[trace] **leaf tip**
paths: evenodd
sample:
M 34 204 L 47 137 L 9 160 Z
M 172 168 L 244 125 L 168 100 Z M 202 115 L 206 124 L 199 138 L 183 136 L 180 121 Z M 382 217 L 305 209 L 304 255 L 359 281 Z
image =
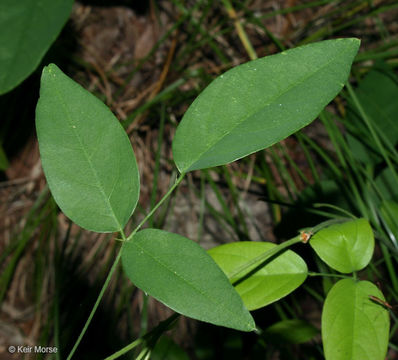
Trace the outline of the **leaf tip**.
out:
M 358 38 L 351 38 L 352 42 L 354 42 L 357 46 L 359 49 L 361 42 L 362 41 Z
M 260 329 L 258 328 L 257 327 L 253 319 L 248 325 L 248 328 L 251 330 L 249 330 L 250 332 L 255 331 L 253 332 L 259 333 Z
M 48 74 L 51 75 L 55 75 L 55 73 L 60 71 L 60 70 L 57 65 L 53 64 L 55 63 L 51 63 L 49 64 L 43 68 L 42 75 Z
M 246 332 L 254 332 L 258 333 L 258 331 L 260 331 L 257 327 L 253 318 L 247 308 L 246 309 L 249 316 L 248 321 L 243 329 L 243 327 L 236 328 L 239 330 Z
M 347 38 L 346 40 L 350 41 L 352 43 L 356 46 L 357 49 L 359 49 L 361 42 L 362 41 L 358 38 L 353 37 L 351 38 Z

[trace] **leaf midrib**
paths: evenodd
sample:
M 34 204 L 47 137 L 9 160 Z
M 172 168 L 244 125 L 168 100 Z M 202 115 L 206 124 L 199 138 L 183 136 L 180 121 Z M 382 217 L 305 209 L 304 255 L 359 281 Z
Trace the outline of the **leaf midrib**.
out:
M 143 247 L 141 246 L 133 239 L 130 243 L 134 245 L 138 248 L 148 256 L 175 276 L 176 276 L 193 289 L 211 302 L 224 309 L 235 318 L 237 314 L 224 307 L 222 302 L 218 302 L 216 301 L 206 293 L 203 292 L 179 274 L 179 273 L 175 272 L 165 264 L 162 262 Z
M 59 100 L 65 112 L 68 124 L 71 128 L 72 132 L 76 138 L 89 166 L 92 173 L 97 182 L 95 186 L 99 189 L 109 208 L 112 217 L 115 222 L 118 231 L 122 231 L 122 227 L 118 220 L 111 204 L 108 197 L 105 193 L 101 182 L 97 172 L 93 166 L 92 161 L 91 163 L 91 158 L 88 154 L 78 134 L 77 130 L 73 127 L 71 115 L 68 109 L 68 103 L 64 102 L 63 97 L 57 86 L 57 79 L 56 81 L 57 76 L 53 77 L 52 75 L 52 80 L 55 81 L 55 90 Z M 49 76 L 51 73 L 49 70 Z
M 250 113 L 245 117 L 244 117 L 234 125 L 224 134 L 219 138 L 209 147 L 204 151 L 199 154 L 192 163 L 180 172 L 188 172 L 190 168 L 194 166 L 200 159 L 203 155 L 210 151 L 224 138 L 229 135 L 240 125 L 255 114 L 259 112 L 259 109 L 257 109 Z M 291 89 L 302 84 L 305 81 L 315 75 L 335 61 L 336 57 L 334 58 L 316 70 L 309 75 L 304 77 L 300 81 L 295 83 L 289 87 L 284 90 L 276 96 L 272 98 L 265 104 L 260 108 L 261 111 L 264 107 L 273 103 L 280 97 L 291 91 Z

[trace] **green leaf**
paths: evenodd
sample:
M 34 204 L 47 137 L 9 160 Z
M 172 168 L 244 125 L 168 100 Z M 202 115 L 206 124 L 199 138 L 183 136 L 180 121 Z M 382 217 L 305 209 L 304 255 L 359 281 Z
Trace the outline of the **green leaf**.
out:
M 264 266 L 260 266 L 255 264 L 242 273 L 238 274 L 230 279 L 248 309 L 253 310 L 263 307 L 282 298 L 290 293 L 303 283 L 307 275 L 307 268 L 306 264 L 302 258 L 292 251 L 288 250 L 266 262 Z M 242 241 L 222 245 L 211 249 L 208 252 L 228 276 L 241 266 L 251 260 L 275 247 L 275 244 L 266 242 L 246 242 Z
M 324 262 L 332 268 L 342 273 L 349 273 L 363 269 L 369 262 L 373 254 L 374 246 L 374 235 L 367 219 L 357 219 L 357 220 L 346 222 L 342 224 L 336 224 L 323 229 L 312 236 L 310 240 L 310 245 Z
M 263 336 L 266 341 L 270 339 L 272 343 L 277 343 L 284 344 L 288 343 L 293 344 L 298 344 L 306 342 L 310 340 L 320 332 L 316 328 L 309 323 L 305 321 L 297 319 L 290 319 L 288 320 L 283 320 L 276 323 L 264 330 Z
M 194 242 L 177 234 L 155 229 L 146 229 L 137 233 L 130 242 L 125 243 L 122 253 L 122 262 L 125 273 L 136 286 L 177 312 L 192 318 L 218 325 L 244 331 L 251 331 L 255 329 L 254 321 L 239 296 L 222 271 L 202 248 Z
M 72 8 L 73 0 L 1 0 L 0 6 L 0 94 L 7 92 L 19 84 L 34 71 L 49 48 L 57 37 L 68 18 Z
M 64 74 L 59 68 L 52 64 L 43 70 L 39 100 L 36 111 L 36 125 L 42 164 L 50 189 L 58 205 L 65 214 L 80 226 L 89 230 L 100 232 L 110 232 L 122 230 L 136 206 L 139 194 L 139 174 L 134 154 L 129 140 L 121 125 L 112 113 L 102 102 Z
M 389 335 L 389 313 L 382 305 L 371 300 L 368 295 L 373 295 L 380 299 L 384 300 L 383 295 L 375 285 L 367 281 L 362 281 L 356 282 L 350 279 L 345 279 L 337 282 L 328 294 L 323 308 L 322 317 L 322 336 L 325 356 L 326 360 L 382 360 L 386 357 Z
M 341 90 L 348 77 L 352 62 L 358 50 L 360 41 L 354 38 L 347 38 L 314 43 L 246 63 L 228 71 L 216 79 L 196 98 L 187 111 L 177 129 L 173 142 L 173 150 L 174 160 L 180 172 L 185 172 L 225 164 L 270 146 L 292 134 L 312 122 L 322 110 Z

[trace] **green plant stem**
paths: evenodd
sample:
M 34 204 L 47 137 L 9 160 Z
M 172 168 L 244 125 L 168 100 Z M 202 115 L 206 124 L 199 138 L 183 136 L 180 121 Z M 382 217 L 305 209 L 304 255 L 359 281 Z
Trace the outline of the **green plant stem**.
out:
M 243 264 L 227 275 L 230 280 L 237 276 L 240 273 L 251 268 L 256 265 L 258 265 L 286 248 L 302 241 L 301 234 L 297 236 L 282 243 L 263 253 L 247 262 Z M 311 235 L 316 232 L 324 228 L 333 224 L 347 221 L 347 219 L 337 218 L 339 219 L 334 219 L 328 220 L 317 225 L 309 229 Z
M 176 313 L 170 316 L 165 320 L 161 322 L 155 328 L 145 335 L 135 340 L 131 343 L 104 359 L 105 360 L 113 360 L 123 355 L 134 348 L 143 343 L 145 344 L 152 343 L 150 347 L 154 347 L 154 345 L 158 339 L 165 331 L 169 330 L 176 320 L 179 318 L 180 314 Z M 141 352 L 136 359 L 137 359 L 148 351 L 147 345 Z
M 311 272 L 307 272 L 308 276 L 313 276 L 311 277 L 319 276 L 328 277 L 345 278 L 351 279 L 354 277 L 352 276 L 345 275 L 339 274 L 323 273 Z
M 149 360 L 151 352 L 151 350 L 147 348 L 144 348 L 141 352 L 136 358 L 136 360 Z
M 126 242 L 126 237 L 122 229 L 120 232 L 123 239 L 122 245 L 111 268 L 103 285 L 95 303 L 87 320 L 78 338 L 68 356 L 67 360 L 71 359 L 80 343 L 93 317 L 106 290 L 107 289 L 113 274 L 115 271 L 120 260 L 123 248 Z
M 77 340 L 67 358 L 67 360 L 71 359 L 80 343 L 94 315 L 105 292 L 110 282 L 112 276 L 121 258 L 122 251 L 124 246 L 126 242 L 131 240 L 134 235 L 142 226 L 154 213 L 170 195 L 181 182 L 186 173 L 181 173 L 180 176 L 173 185 L 164 196 L 158 203 L 147 215 L 137 226 L 129 236 L 127 239 L 122 229 L 120 232 L 123 240 L 121 247 L 102 287 L 100 293 L 84 326 Z
M 300 235 L 299 235 L 295 237 L 282 243 L 263 253 L 251 260 L 243 264 L 236 269 L 232 272 L 226 275 L 230 279 L 232 279 L 238 274 L 246 270 L 247 270 L 257 264 L 257 265 L 283 250 L 284 249 L 302 241 Z
M 137 226 L 133 231 L 128 237 L 126 241 L 130 241 L 138 230 L 142 227 L 142 226 L 155 212 L 163 203 L 170 195 L 181 182 L 183 179 L 185 175 L 184 171 L 176 180 L 175 182 L 170 188 L 160 201 L 156 204 L 146 216 Z
M 105 358 L 105 360 L 112 360 L 116 359 L 129 351 L 133 349 L 139 345 L 143 342 L 143 338 L 139 338 L 120 350 Z

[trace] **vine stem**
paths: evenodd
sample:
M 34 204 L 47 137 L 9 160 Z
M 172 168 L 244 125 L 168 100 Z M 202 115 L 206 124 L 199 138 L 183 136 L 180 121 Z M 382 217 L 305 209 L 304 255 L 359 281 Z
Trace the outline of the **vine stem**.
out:
M 301 234 L 288 240 L 282 243 L 277 245 L 269 250 L 261 254 L 249 261 L 243 264 L 237 268 L 233 271 L 227 274 L 228 279 L 232 279 L 233 278 L 245 270 L 252 269 L 254 265 L 258 265 L 273 256 L 285 249 L 295 244 L 300 242 L 307 243 L 309 238 L 306 240 L 302 238 L 302 234 Z M 320 230 L 333 224 L 347 221 L 346 219 L 342 219 L 334 219 L 328 220 L 317 225 L 313 227 L 308 230 L 309 237 Z
M 180 175 L 176 180 L 175 182 L 170 188 L 160 201 L 156 204 L 146 216 L 137 226 L 129 236 L 128 235 L 127 241 L 131 240 L 135 234 L 142 226 L 155 212 L 163 203 L 170 195 L 181 182 L 183 179 L 186 173 L 182 172 Z
M 139 345 L 144 344 L 144 345 L 149 341 L 153 341 L 153 338 L 155 338 L 155 343 L 161 334 L 171 328 L 172 324 L 179 318 L 180 314 L 175 313 L 170 316 L 165 320 L 161 322 L 158 326 L 145 335 L 135 340 L 131 343 L 116 352 L 104 359 L 105 360 L 114 360 L 118 358 L 126 353 L 130 351 Z M 142 354 L 144 354 L 143 351 L 149 350 L 145 347 L 137 358 Z
M 301 232 L 299 235 L 288 240 L 276 246 L 243 264 L 227 275 L 229 280 L 236 276 L 244 271 L 253 269 L 253 266 L 258 265 L 268 259 L 285 249 L 299 242 L 307 243 L 309 239 L 303 239 Z M 145 344 L 145 339 L 149 334 L 146 335 L 135 340 L 123 348 L 106 358 L 105 360 L 113 360 L 118 358 L 144 342 Z M 137 227 L 137 228 L 128 238 L 132 238 L 133 234 L 141 227 L 144 222 L 148 220 L 153 213 L 179 184 L 182 180 L 182 177 L 186 174 L 182 173 L 180 177 L 156 206 Z M 317 231 L 332 224 L 347 220 L 337 219 L 333 219 L 323 222 L 308 230 L 311 235 Z M 151 333 L 155 331 L 159 328 L 161 329 L 168 326 L 170 324 L 180 316 L 177 312 L 156 327 Z M 308 272 L 308 276 L 329 276 L 345 278 L 353 278 L 349 276 L 336 274 L 322 273 Z M 143 359 L 149 354 L 145 351 L 149 349 L 144 348 L 140 354 L 139 357 Z M 260 334 L 261 332 L 257 330 L 256 332 Z M 241 279 L 244 276 L 240 276 Z
M 93 307 L 87 320 L 74 345 L 67 358 L 67 360 L 70 360 L 76 351 L 81 341 L 89 326 L 103 296 L 107 288 L 121 258 L 122 252 L 124 247 L 126 243 L 132 239 L 134 235 L 142 226 L 154 213 L 163 203 L 171 194 L 184 178 L 185 174 L 183 171 L 174 183 L 163 197 L 146 216 L 137 226 L 133 231 L 127 238 L 123 230 L 121 228 L 120 232 L 122 239 L 122 245 L 115 259 L 104 283 Z
M 297 236 L 278 245 L 263 253 L 251 260 L 243 264 L 236 269 L 232 272 L 227 275 L 229 279 L 231 279 L 243 271 L 244 271 L 250 268 L 254 265 L 264 261 L 283 250 L 284 249 L 293 245 L 299 242 L 303 242 L 299 234 L 298 236 Z
M 138 338 L 130 344 L 106 358 L 104 359 L 107 360 L 113 360 L 123 355 L 127 352 L 133 349 L 139 345 L 143 342 L 143 340 L 142 338 Z
M 127 241 L 123 241 L 120 249 L 114 261 L 105 281 L 98 296 L 96 301 L 84 326 L 81 332 L 72 349 L 67 358 L 67 360 L 70 360 L 74 354 L 89 326 L 103 296 L 109 284 L 113 274 L 120 260 L 123 248 L 126 242 Z M 123 240 L 126 240 L 126 237 L 123 231 L 120 231 Z
M 347 279 L 354 279 L 354 276 L 345 275 L 339 274 L 326 273 L 308 272 L 307 275 L 311 277 L 321 276 L 326 277 L 331 277 Z

